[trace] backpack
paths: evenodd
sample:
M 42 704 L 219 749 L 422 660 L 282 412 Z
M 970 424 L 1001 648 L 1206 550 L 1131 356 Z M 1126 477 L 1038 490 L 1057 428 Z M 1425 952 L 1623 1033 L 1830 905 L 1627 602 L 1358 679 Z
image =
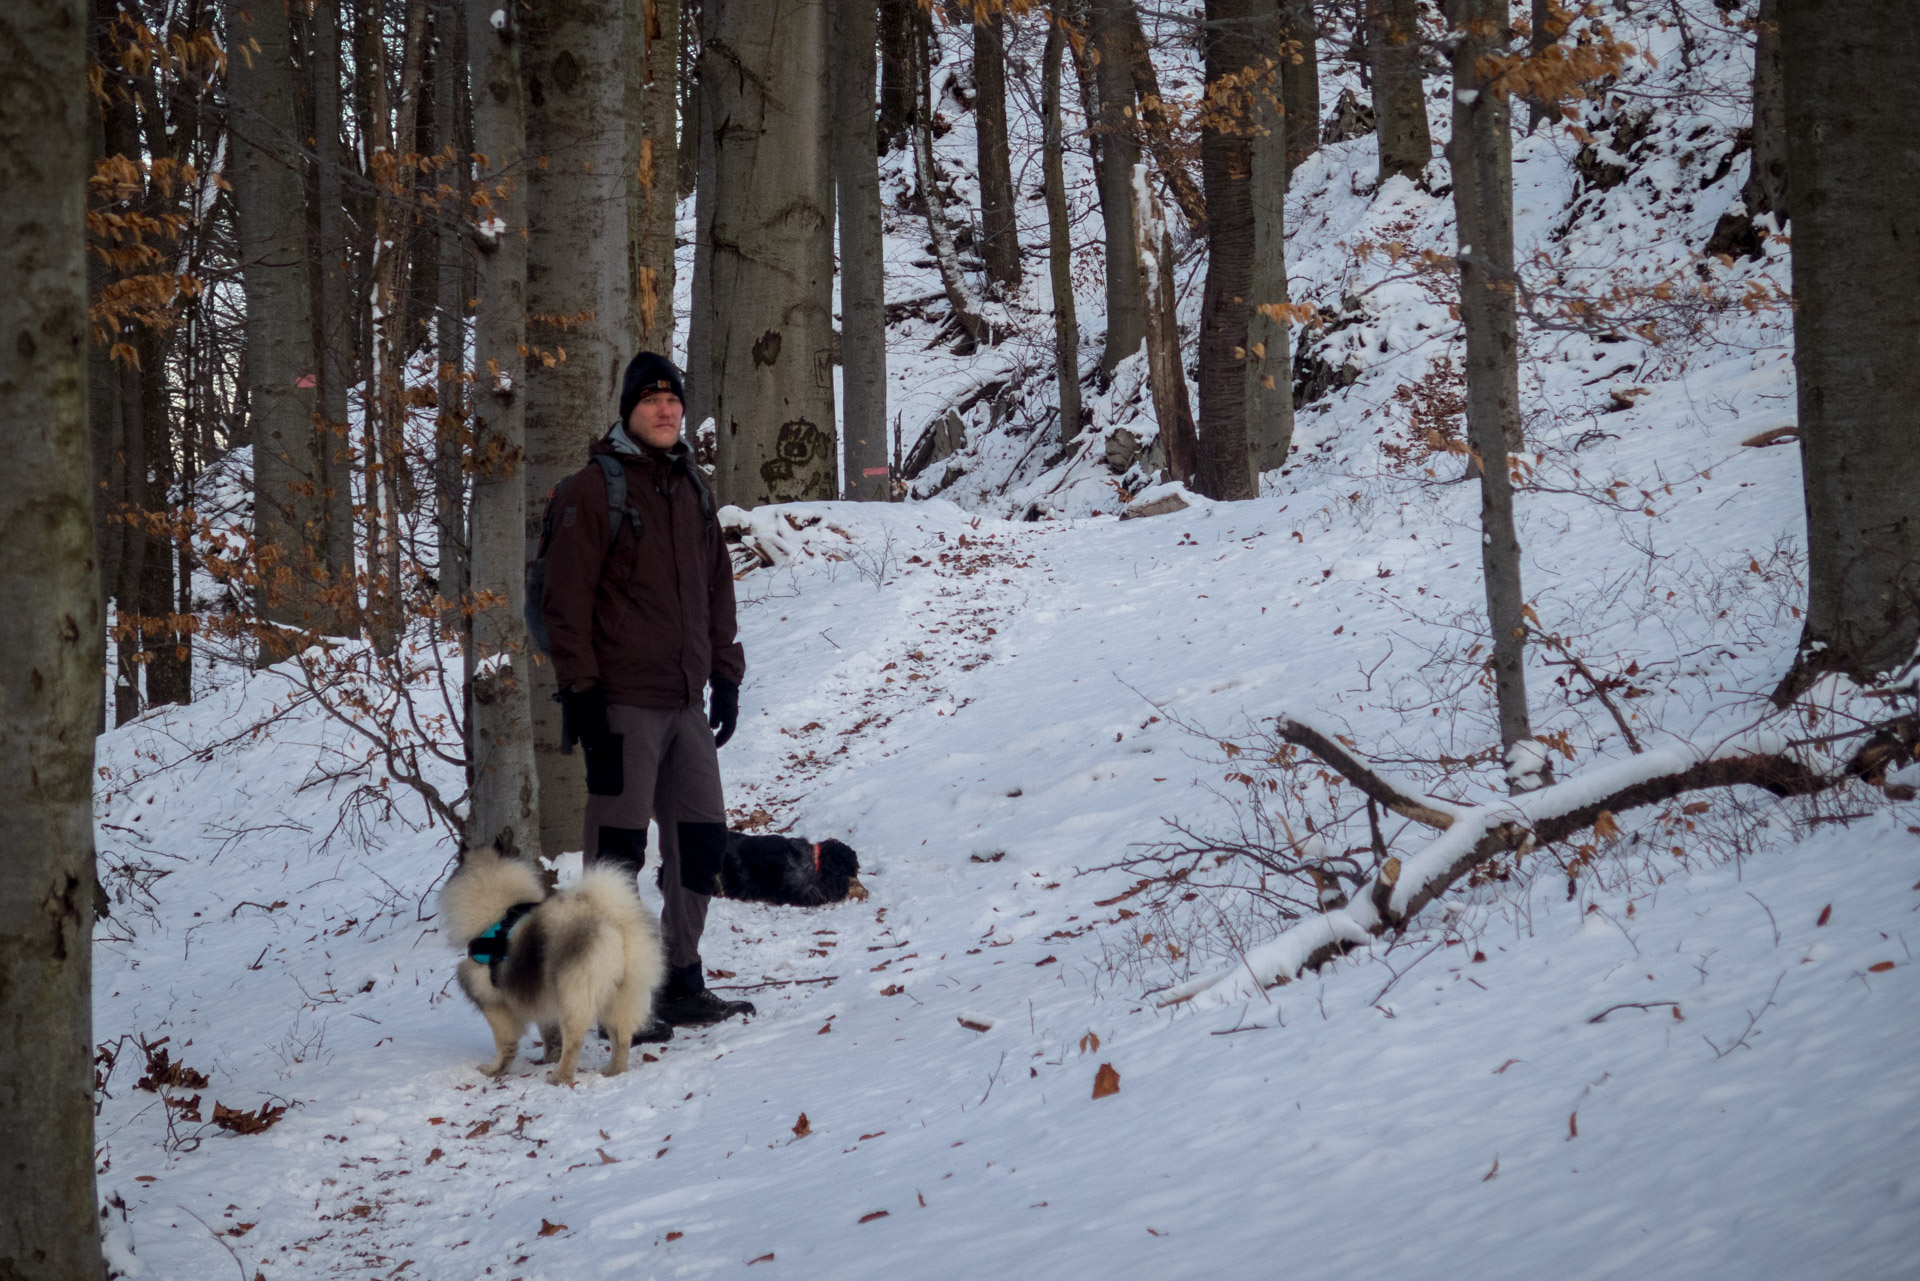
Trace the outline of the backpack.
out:
M 523 616 L 529 638 L 540 653 L 550 656 L 550 641 L 544 615 L 543 601 L 547 575 L 547 557 L 554 529 L 556 486 L 548 493 L 536 555 L 526 565 Z M 592 457 L 600 468 L 606 483 L 610 521 L 608 549 L 617 541 L 623 519 L 632 525 L 636 541 L 643 535 L 643 523 L 639 513 L 628 500 L 626 471 L 621 461 L 610 454 L 597 454 Z M 703 516 L 710 522 L 717 520 L 714 499 L 696 462 L 685 468 L 697 492 Z

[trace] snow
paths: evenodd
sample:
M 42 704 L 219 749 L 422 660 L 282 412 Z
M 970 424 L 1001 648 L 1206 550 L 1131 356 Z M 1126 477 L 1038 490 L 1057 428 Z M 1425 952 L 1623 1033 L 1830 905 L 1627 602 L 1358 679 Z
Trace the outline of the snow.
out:
M 1531 818 L 1710 755 L 1783 749 L 1785 730 L 1754 731 L 1799 632 L 1804 570 L 1797 452 L 1740 445 L 1793 405 L 1788 313 L 1734 309 L 1691 344 L 1530 333 L 1522 385 L 1532 478 L 1516 495 L 1529 603 L 1603 677 L 1647 750 L 1632 755 L 1607 711 L 1538 644 L 1528 651 L 1533 723 L 1563 781 L 1509 798 L 1484 665 L 1476 496 L 1449 454 L 1421 450 L 1414 411 L 1441 403 L 1459 342 L 1444 299 L 1360 243 L 1449 251 L 1451 205 L 1402 182 L 1369 196 L 1372 139 L 1327 146 L 1296 171 L 1287 209 L 1293 296 L 1355 321 L 1326 335 L 1323 358 L 1358 375 L 1302 409 L 1292 461 L 1253 498 L 1121 522 L 1116 513 L 1162 492 L 1102 461 L 1111 429 L 1152 438 L 1138 357 L 1097 393 L 1085 449 L 1052 462 L 1045 340 L 1026 333 L 970 358 L 939 342 L 940 303 L 894 326 L 890 394 L 906 440 L 984 387 L 1026 381 L 965 409 L 964 474 L 923 502 L 722 511 L 741 536 L 742 726 L 721 756 L 735 821 L 853 844 L 871 900 L 804 911 L 715 902 L 705 944 L 711 983 L 759 1004 L 756 1019 L 683 1034 L 623 1075 L 556 1089 L 525 1059 L 499 1084 L 478 1076 L 489 1033 L 451 983 L 455 960 L 430 913 L 453 850 L 416 800 L 274 670 L 195 669 L 200 696 L 103 736 L 96 840 L 113 910 L 95 950 L 100 1192 L 127 1204 L 112 1247 L 123 1274 L 194 1281 L 231 1272 L 399 1277 L 709 1276 L 773 1255 L 768 1276 L 1242 1277 L 1272 1273 L 1514 1278 L 1910 1277 L 1920 1240 L 1920 970 L 1909 953 L 1920 896 L 1920 805 L 1853 788 L 1823 810 L 1710 792 L 1711 813 L 1629 813 L 1571 884 L 1553 849 L 1432 904 L 1403 939 L 1372 939 L 1370 897 L 1293 922 L 1208 897 L 1151 910 L 1124 860 L 1182 823 L 1229 831 L 1245 788 L 1228 771 L 1302 785 L 1318 850 L 1368 849 L 1364 813 L 1332 814 L 1312 771 L 1222 755 L 1283 713 L 1347 741 L 1395 787 L 1457 817 L 1442 835 L 1383 820 L 1407 893 L 1501 816 Z M 1552 128 L 1515 141 L 1518 261 L 1549 249 L 1587 282 L 1662 273 L 1703 242 L 1746 170 L 1708 181 L 1739 124 L 1740 41 L 1705 33 L 1695 64 L 1730 88 L 1665 102 L 1653 131 L 1657 163 L 1605 193 L 1576 189 L 1571 135 Z M 263 1134 L 228 1135 L 141 1090 L 141 1036 L 207 1076 L 197 1109 L 287 1107 Z M 889 293 L 896 301 L 939 293 L 920 220 L 889 205 Z M 947 95 L 940 165 L 970 195 L 971 118 Z M 1786 245 L 1721 269 L 1735 285 L 1785 281 Z M 1180 314 L 1191 335 L 1201 266 L 1175 230 Z M 1097 245 L 1083 155 L 1075 156 L 1076 243 Z M 1362 944 L 1343 961 L 1269 987 L 1334 938 Z M 1677 34 L 1636 23 L 1628 34 L 1677 68 Z M 1008 311 L 1046 325 L 1043 278 Z M 1044 209 L 1020 201 L 1023 242 L 1044 243 Z M 1837 720 L 1859 694 L 1833 684 L 1816 696 Z M 1101 326 L 1097 273 L 1079 300 L 1091 335 Z M 423 751 L 431 781 L 458 793 L 457 771 Z M 243 456 L 210 485 L 244 494 Z M 1091 1097 L 1102 1064 L 1119 1073 L 1119 1093 Z M 547 851 L 564 878 L 578 874 L 578 851 Z M 1625 409 L 1608 404 L 1613 385 L 1648 388 Z

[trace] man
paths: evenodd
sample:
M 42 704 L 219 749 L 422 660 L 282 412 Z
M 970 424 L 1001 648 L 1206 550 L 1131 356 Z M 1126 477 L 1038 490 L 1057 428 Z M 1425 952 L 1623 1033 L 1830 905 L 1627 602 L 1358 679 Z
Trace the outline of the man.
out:
M 659 824 L 668 979 L 655 1004 L 656 1016 L 667 1025 L 703 1025 L 755 1010 L 749 1002 L 726 1002 L 705 988 L 699 944 L 723 857 L 726 819 L 716 749 L 734 733 L 745 654 L 737 639 L 732 569 L 704 480 L 681 432 L 684 414 L 683 377 L 666 357 L 643 351 L 625 369 L 618 422 L 587 451 L 593 463 L 556 486 L 542 605 L 564 713 L 563 742 L 579 741 L 586 755 L 588 790 L 583 847 L 587 858 L 642 869 L 650 816 Z M 664 1040 L 671 1030 L 656 1026 L 640 1036 Z M 603 456 L 619 462 L 610 475 Z M 702 700 L 711 685 L 710 715 Z

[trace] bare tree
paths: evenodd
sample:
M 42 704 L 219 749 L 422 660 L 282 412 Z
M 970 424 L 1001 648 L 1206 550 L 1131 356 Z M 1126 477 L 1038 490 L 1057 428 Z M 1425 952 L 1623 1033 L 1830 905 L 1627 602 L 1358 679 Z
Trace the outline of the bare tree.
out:
M 971 344 L 978 346 L 992 342 L 994 337 L 983 315 L 982 305 L 965 276 L 945 210 L 945 187 L 933 151 L 933 113 L 931 107 L 931 15 L 923 12 L 919 18 L 915 109 L 911 129 L 917 178 L 924 200 L 929 233 L 943 289 L 956 323 L 962 328 Z
M 1289 172 L 1302 163 L 1319 148 L 1320 116 L 1318 54 L 1318 21 L 1315 9 L 1316 0 L 1278 0 L 1287 52 L 1283 80 L 1283 100 L 1286 124 L 1286 149 Z
M 1755 46 L 1751 170 L 1742 192 L 1749 218 L 1772 211 L 1781 227 L 1789 217 L 1788 192 L 1789 171 L 1786 104 L 1784 100 L 1780 0 L 1760 0 L 1754 26 Z
M 1784 704 L 1823 672 L 1841 672 L 1863 682 L 1911 672 L 1920 631 L 1920 452 L 1914 448 L 1920 417 L 1920 362 L 1914 359 L 1913 336 L 1920 328 L 1920 180 L 1911 161 L 1911 123 L 1920 109 L 1920 28 L 1900 8 L 1863 0 L 1814 5 L 1787 0 L 1778 7 L 1784 78 L 1789 200 L 1793 221 L 1794 336 L 1809 552 L 1808 614 L 1796 661 L 1774 696 Z
M 1200 422 L 1197 479 L 1200 491 L 1215 499 L 1232 500 L 1254 496 L 1258 480 L 1250 470 L 1246 413 L 1248 321 L 1252 282 L 1255 231 L 1251 192 L 1252 103 L 1245 84 L 1262 53 L 1255 47 L 1256 0 L 1207 0 L 1203 33 L 1208 96 L 1201 132 L 1202 169 L 1207 213 L 1208 262 L 1199 335 Z
M 257 545 L 266 550 L 258 610 L 263 617 L 304 629 L 325 624 L 307 556 L 320 537 L 325 512 L 319 500 L 323 473 L 314 422 L 316 374 L 302 176 L 293 159 L 297 154 L 294 69 L 285 6 L 225 0 L 229 37 L 229 105 L 233 143 L 232 177 L 246 305 L 247 400 L 254 427 L 254 526 Z
M 675 243 L 678 159 L 677 125 L 680 0 L 629 0 L 629 49 L 626 77 L 629 273 L 628 345 L 637 350 L 650 350 L 670 356 L 674 329 Z
M 724 501 L 750 507 L 770 502 L 831 499 L 838 494 L 836 433 L 831 372 L 832 206 L 826 0 L 775 3 L 769 0 L 708 0 L 709 28 L 700 71 L 714 125 L 715 160 L 712 247 L 714 412 L 717 424 L 716 488 Z
M 841 279 L 843 388 L 842 429 L 844 476 L 840 493 L 847 499 L 885 501 L 891 497 L 887 436 L 887 368 L 883 236 L 875 94 L 877 67 L 877 10 L 874 0 L 851 0 L 832 5 L 833 154 Z
M 558 481 L 586 464 L 585 449 L 614 419 L 625 352 L 628 299 L 623 40 L 617 38 L 626 14 L 626 0 L 572 0 L 524 11 L 519 52 L 526 95 L 528 202 L 526 441 L 527 555 L 537 544 L 543 498 Z M 551 665 L 534 667 L 531 692 L 539 786 L 540 847 L 548 852 L 576 848 L 581 837 L 586 793 L 583 757 L 559 753 L 560 728 Z
M 475 332 L 476 381 L 472 420 L 473 470 L 471 537 L 473 679 L 469 729 L 472 795 L 466 838 L 469 847 L 492 847 L 528 858 L 541 852 L 540 793 L 535 766 L 530 690 L 533 684 L 523 620 L 524 588 L 522 570 L 529 508 L 525 468 L 524 357 L 527 265 L 525 116 L 516 24 L 492 25 L 497 0 L 467 0 L 467 39 L 473 63 L 474 149 L 487 163 L 477 178 L 479 243 Z
M 1518 384 L 1518 343 L 1513 256 L 1510 110 L 1508 93 L 1486 74 L 1493 54 L 1504 51 L 1510 38 L 1506 0 L 1450 0 L 1448 14 L 1453 30 L 1453 124 L 1449 145 L 1459 246 L 1461 310 L 1466 348 L 1467 416 L 1474 463 L 1481 474 L 1483 575 L 1492 640 L 1492 669 L 1503 750 L 1512 765 L 1516 743 L 1532 738 L 1524 673 L 1524 604 L 1508 456 L 1522 447 Z
M 1152 55 L 1152 46 L 1145 34 L 1137 5 L 1128 5 L 1122 14 L 1127 22 L 1135 93 L 1139 101 L 1140 137 L 1193 234 L 1204 233 L 1207 217 L 1204 198 L 1176 144 L 1174 127 L 1176 113 L 1165 104 Z
M 1139 152 L 1131 118 L 1135 105 L 1131 60 L 1132 40 L 1128 12 L 1133 0 L 1091 0 L 1098 116 L 1094 123 L 1099 149 L 1097 176 L 1106 254 L 1107 337 L 1100 364 L 1101 377 L 1109 378 L 1118 362 L 1139 349 L 1145 337 L 1148 321 L 1137 253 L 1132 176 Z
M 1131 186 L 1135 202 L 1133 221 L 1138 237 L 1134 256 L 1139 265 L 1146 323 L 1145 342 L 1149 383 L 1169 480 L 1192 485 L 1199 464 L 1198 451 L 1175 314 L 1172 240 L 1163 206 L 1151 188 L 1145 163 L 1136 163 Z
M 1285 466 L 1294 428 L 1288 312 L 1289 288 L 1285 255 L 1284 212 L 1287 182 L 1284 83 L 1292 68 L 1285 56 L 1276 56 L 1272 75 L 1252 85 L 1253 134 L 1249 147 L 1249 199 L 1253 224 L 1253 253 L 1247 296 L 1249 307 L 1246 340 L 1246 432 L 1252 483 L 1256 489 L 1262 473 Z M 1275 50 L 1280 46 L 1278 12 L 1257 13 L 1255 40 L 1258 49 Z
M 1371 73 L 1371 87 L 1379 154 L 1378 181 L 1397 174 L 1417 180 L 1432 157 L 1421 70 L 1422 49 L 1418 0 L 1366 0 L 1366 33 Z
M 879 0 L 879 55 L 881 83 L 879 97 L 879 132 L 881 143 L 889 148 L 904 140 L 914 112 L 918 0 Z
M 345 632 L 355 625 L 351 608 L 355 557 L 352 482 L 353 457 L 348 414 L 351 339 L 352 283 L 343 188 L 346 165 L 342 128 L 340 36 L 337 5 L 315 5 L 308 37 L 308 68 L 314 115 L 314 218 L 317 237 L 311 251 L 318 265 L 313 328 L 319 421 L 318 456 L 325 516 L 320 558 L 336 596 L 335 630 Z
M 463 660 L 470 668 L 474 655 L 470 633 L 457 605 L 469 592 L 470 570 L 462 438 L 469 424 L 465 396 L 466 241 L 459 220 L 467 206 L 465 177 L 468 166 L 458 161 L 469 148 L 463 147 L 467 23 L 461 0 L 434 0 L 434 164 L 445 163 L 433 198 L 436 293 L 436 413 L 434 489 L 439 597 L 451 603 L 446 622 L 463 640 Z
M 0 1064 L 0 1095 L 8 1105 L 9 1153 L 1 1186 L 9 1211 L 0 1237 L 0 1274 L 35 1281 L 101 1276 L 93 1141 L 90 952 L 94 897 L 92 797 L 94 733 L 102 712 L 103 626 L 95 571 L 88 416 L 85 197 L 87 180 L 86 9 L 81 0 L 18 0 L 0 11 L 0 205 L 0 328 L 0 378 L 14 422 L 0 488 L 0 527 L 8 530 L 8 563 L 0 575 L 0 696 L 0 785 L 10 822 L 0 892 L 0 1012 L 15 1047 Z
M 1007 130 L 1005 35 L 1006 13 L 978 0 L 973 9 L 973 70 L 975 90 L 976 154 L 981 191 L 982 255 L 988 278 L 1004 288 L 1018 288 L 1022 276 L 1014 210 L 1014 193 Z
M 1049 219 L 1049 264 L 1055 322 L 1057 375 L 1062 444 L 1071 443 L 1079 434 L 1081 423 L 1078 325 L 1072 273 L 1071 225 L 1064 178 L 1063 141 L 1060 98 L 1063 46 L 1066 42 L 1063 18 L 1056 7 L 1048 11 L 1048 32 L 1043 54 L 1042 99 L 1044 138 L 1044 187 Z

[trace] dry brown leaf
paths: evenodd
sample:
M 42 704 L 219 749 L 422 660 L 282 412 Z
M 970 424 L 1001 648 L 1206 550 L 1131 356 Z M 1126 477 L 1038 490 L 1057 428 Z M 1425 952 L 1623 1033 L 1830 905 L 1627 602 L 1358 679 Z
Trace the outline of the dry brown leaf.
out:
M 547 1237 L 568 1230 L 568 1225 L 561 1223 L 553 1223 L 542 1218 L 538 1236 Z
M 890 1212 L 886 1210 L 882 1209 L 865 1214 L 859 1218 L 858 1223 L 863 1224 L 885 1217 L 889 1217 Z
M 1570 1112 L 1568 1125 L 1569 1129 L 1569 1139 L 1574 1139 L 1578 1137 L 1577 1115 L 1577 1111 Z
M 445 1155 L 443 1149 L 435 1147 L 430 1153 L 426 1159 L 425 1164 L 430 1164 L 442 1158 Z
M 748 1261 L 748 1266 L 764 1262 L 769 1262 L 774 1261 L 775 1255 L 772 1251 Z
M 229 1108 L 216 1101 L 212 1121 L 218 1128 L 237 1134 L 256 1134 L 268 1129 L 282 1117 L 288 1108 L 284 1105 L 274 1106 L 263 1103 L 257 1113 Z
M 602 1164 L 610 1164 L 619 1163 L 619 1159 L 611 1156 L 607 1153 L 602 1148 L 596 1147 L 596 1151 Z
M 1103 1063 L 1097 1070 L 1091 1098 L 1096 1099 L 1119 1093 L 1120 1088 L 1120 1076 L 1110 1063 Z
M 1620 829 L 1611 811 L 1602 810 L 1594 820 L 1593 827 L 1596 836 L 1607 840 L 1618 839 L 1620 835 Z
M 1498 1067 L 1493 1070 L 1493 1074 L 1503 1074 L 1510 1067 L 1523 1061 L 1516 1058 L 1509 1058 Z
M 804 1112 L 799 1115 L 798 1119 L 791 1129 L 796 1139 L 806 1137 L 812 1133 L 810 1124 L 807 1116 Z
M 902 994 L 905 990 L 904 986 L 899 984 L 894 984 L 886 987 L 881 990 L 880 995 L 887 997 Z
M 1868 973 L 1881 973 L 1889 971 L 1896 967 L 1896 963 L 1891 960 L 1886 960 L 1874 964 L 1868 967 Z
M 1496 1156 L 1490 1169 L 1483 1177 L 1483 1182 L 1492 1180 L 1496 1175 L 1499 1168 L 1499 1158 Z
M 1831 919 L 1832 911 L 1832 906 L 1829 902 L 1821 911 L 1816 922 L 1816 927 L 1822 927 L 1827 925 Z
M 681 1239 L 685 1234 L 680 1231 L 671 1231 L 665 1234 L 664 1240 L 670 1242 Z
M 960 1017 L 957 1021 L 964 1027 L 974 1031 L 983 1033 L 991 1030 L 991 1025 L 964 1017 Z
M 477 1122 L 463 1137 L 467 1139 L 474 1139 L 488 1134 L 492 1127 L 493 1121 L 489 1119 Z

